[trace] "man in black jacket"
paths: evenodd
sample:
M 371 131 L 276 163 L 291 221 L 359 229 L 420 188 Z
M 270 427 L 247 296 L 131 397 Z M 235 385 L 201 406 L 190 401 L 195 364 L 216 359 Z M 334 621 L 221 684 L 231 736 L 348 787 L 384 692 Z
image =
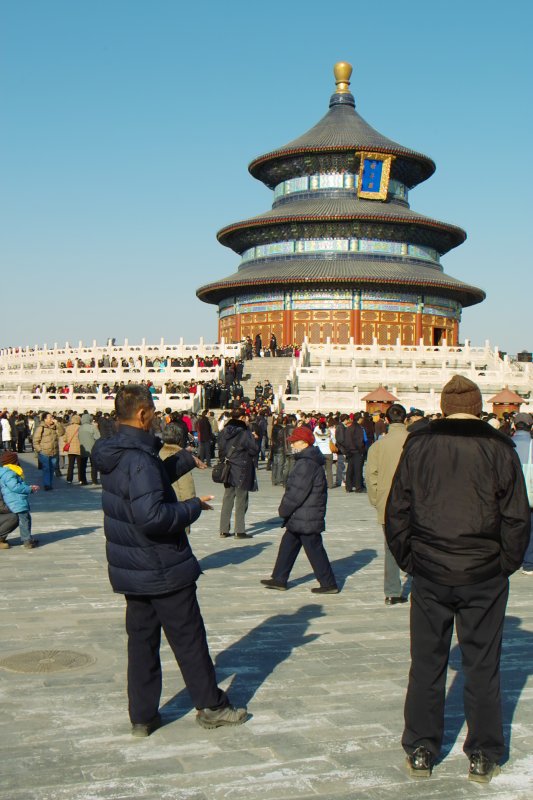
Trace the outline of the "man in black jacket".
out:
M 365 452 L 365 448 L 363 428 L 356 419 L 351 420 L 347 419 L 346 423 L 344 438 L 341 446 L 345 455 L 347 463 L 345 490 L 349 493 L 353 491 L 360 493 L 364 491 L 363 480 L 363 468 Z
M 522 470 L 511 439 L 480 420 L 482 397 L 476 383 L 456 374 L 442 390 L 441 407 L 445 417 L 409 433 L 392 485 L 386 508 L 386 536 L 388 545 L 400 568 L 413 576 L 411 600 L 411 667 L 405 707 L 405 725 L 402 741 L 412 777 L 429 777 L 443 738 L 446 673 L 454 621 L 462 656 L 465 682 L 464 701 L 468 731 L 463 750 L 469 759 L 469 779 L 486 783 L 497 773 L 505 749 L 501 713 L 499 662 L 510 575 L 520 567 L 529 537 L 530 513 Z
M 158 710 L 161 692 L 160 637 L 163 630 L 178 662 L 185 684 L 198 711 L 197 722 L 207 728 L 239 724 L 247 719 L 246 710 L 232 707 L 226 694 L 218 687 L 214 667 L 209 653 L 204 625 L 196 597 L 196 581 L 200 574 L 200 567 L 190 547 L 185 528 L 197 519 L 203 510 L 210 509 L 211 496 L 197 497 L 178 503 L 171 482 L 202 463 L 184 449 L 162 462 L 158 455 L 162 443 L 150 432 L 155 411 L 151 394 L 146 386 L 130 384 L 117 392 L 115 407 L 120 426 L 115 436 L 97 440 L 91 454 L 102 478 L 104 521 L 109 577 L 114 591 L 126 595 L 126 628 L 128 636 L 128 686 L 129 710 L 133 736 L 148 736 L 162 723 Z
M 241 539 L 248 539 L 253 537 L 245 532 L 245 516 L 248 506 L 249 491 L 257 491 L 256 468 L 256 463 L 259 450 L 258 435 L 249 430 L 244 411 L 239 408 L 231 412 L 231 417 L 219 435 L 218 445 L 220 461 L 226 459 L 230 464 L 230 475 L 226 483 L 220 518 L 220 536 L 227 539 L 230 535 L 231 517 L 235 504 L 235 537 Z

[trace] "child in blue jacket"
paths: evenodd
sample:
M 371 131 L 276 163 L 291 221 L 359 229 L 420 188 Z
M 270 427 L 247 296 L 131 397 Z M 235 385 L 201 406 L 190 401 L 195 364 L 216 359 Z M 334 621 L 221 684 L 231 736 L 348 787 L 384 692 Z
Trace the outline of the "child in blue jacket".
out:
M 17 453 L 6 451 L 0 457 L 0 489 L 5 503 L 11 512 L 17 514 L 19 522 L 19 530 L 24 548 L 33 549 L 38 545 L 38 541 L 31 536 L 31 518 L 29 502 L 29 495 L 39 490 L 40 486 L 27 484 L 24 479 L 24 475 L 18 461 Z

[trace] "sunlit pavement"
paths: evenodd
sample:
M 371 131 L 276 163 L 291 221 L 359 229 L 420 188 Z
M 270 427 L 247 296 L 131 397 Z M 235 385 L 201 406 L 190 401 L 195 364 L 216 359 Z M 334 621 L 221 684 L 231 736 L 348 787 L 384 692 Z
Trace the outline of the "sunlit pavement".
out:
M 235 705 L 247 704 L 252 718 L 241 727 L 206 731 L 198 726 L 178 669 L 166 642 L 162 649 L 164 682 L 161 712 L 165 724 L 148 739 L 135 739 L 130 735 L 125 687 L 124 601 L 112 593 L 107 578 L 99 487 L 70 486 L 58 479 L 54 491 L 32 497 L 34 532 L 42 546 L 30 552 L 20 547 L 18 535 L 11 535 L 12 549 L 0 551 L 1 659 L 16 656 L 15 669 L 30 667 L 31 673 L 0 668 L 1 718 L 0 795 L 1 800 L 179 800 L 340 799 L 391 800 L 478 797 L 480 791 L 500 800 L 533 798 L 533 577 L 513 576 L 502 670 L 506 726 L 510 736 L 510 759 L 486 790 L 466 780 L 468 763 L 461 750 L 464 734 L 458 652 L 452 652 L 444 757 L 429 780 L 412 781 L 406 774 L 401 746 L 402 709 L 409 662 L 408 604 L 385 608 L 382 587 L 382 534 L 366 496 L 331 490 L 325 544 L 343 592 L 338 595 L 316 596 L 309 591 L 316 583 L 303 552 L 296 563 L 287 593 L 264 589 L 259 580 L 270 576 L 280 536 L 277 508 L 282 489 L 270 485 L 270 473 L 260 470 L 260 492 L 252 495 L 247 519 L 253 540 L 220 539 L 217 527 L 222 491 L 210 481 L 210 472 L 195 472 L 198 494 L 216 493 L 215 512 L 205 512 L 192 531 L 192 545 L 205 571 L 199 582 L 200 601 L 219 678 Z M 23 457 L 29 481 L 39 480 L 33 455 Z

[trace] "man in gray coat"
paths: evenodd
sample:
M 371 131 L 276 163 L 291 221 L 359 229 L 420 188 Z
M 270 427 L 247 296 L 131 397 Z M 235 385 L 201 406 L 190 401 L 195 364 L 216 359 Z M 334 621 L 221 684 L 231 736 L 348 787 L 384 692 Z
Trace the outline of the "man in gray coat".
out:
M 369 501 L 376 509 L 378 521 L 382 526 L 384 532 L 385 518 L 385 509 L 393 478 L 406 440 L 409 433 L 405 425 L 406 411 L 402 405 L 394 404 L 386 411 L 386 417 L 389 424 L 388 433 L 373 443 L 368 451 L 366 473 L 366 483 Z M 385 550 L 384 567 L 384 583 L 385 605 L 390 606 L 406 602 L 407 598 L 402 595 L 401 589 L 400 570 L 385 540 L 384 545 Z
M 78 437 L 80 445 L 80 482 L 83 486 L 87 484 L 86 471 L 89 458 L 91 459 L 91 480 L 93 484 L 98 484 L 98 471 L 91 457 L 92 450 L 95 443 L 100 437 L 100 432 L 97 426 L 93 421 L 92 415 L 85 411 L 81 417 L 81 423 L 78 432 Z

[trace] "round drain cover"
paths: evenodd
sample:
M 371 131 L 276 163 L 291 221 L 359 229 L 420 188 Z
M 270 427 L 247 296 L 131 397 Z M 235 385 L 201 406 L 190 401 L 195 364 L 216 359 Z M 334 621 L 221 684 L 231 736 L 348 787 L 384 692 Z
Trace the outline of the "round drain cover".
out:
M 0 667 L 12 671 L 22 673 L 49 673 L 81 668 L 94 663 L 96 659 L 86 654 L 72 651 L 52 650 L 39 650 L 11 655 L 0 660 Z

